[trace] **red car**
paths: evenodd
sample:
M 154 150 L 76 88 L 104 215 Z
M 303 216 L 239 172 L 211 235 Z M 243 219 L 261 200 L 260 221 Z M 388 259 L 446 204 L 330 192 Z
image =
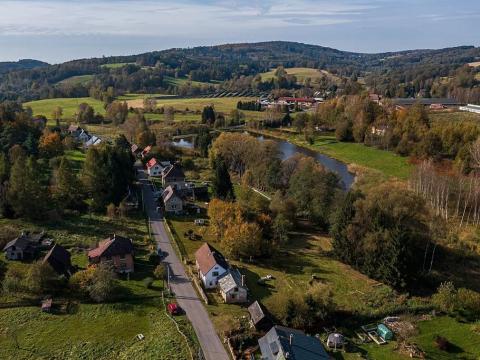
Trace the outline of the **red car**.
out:
M 172 315 L 177 315 L 181 314 L 181 308 L 175 303 L 169 303 L 167 306 L 167 308 L 168 312 Z

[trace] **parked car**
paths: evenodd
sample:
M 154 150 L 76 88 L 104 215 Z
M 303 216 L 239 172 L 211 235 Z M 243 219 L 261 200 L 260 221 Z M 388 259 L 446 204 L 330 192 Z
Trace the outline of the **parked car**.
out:
M 181 308 L 175 303 L 169 303 L 167 306 L 167 308 L 168 312 L 172 315 L 180 315 L 181 313 Z

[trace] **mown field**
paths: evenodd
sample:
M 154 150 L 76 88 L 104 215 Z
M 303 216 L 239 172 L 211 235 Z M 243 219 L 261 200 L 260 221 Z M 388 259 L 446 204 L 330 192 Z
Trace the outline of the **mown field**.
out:
M 59 85 L 85 85 L 89 83 L 93 80 L 94 76 L 95 75 L 82 75 L 78 76 L 73 76 L 63 80 L 57 83 Z
M 113 220 L 99 214 L 66 216 L 60 221 L 45 222 L 40 225 L 19 220 L 0 220 L 0 227 L 4 233 L 18 234 L 22 230 L 46 230 L 48 236 L 67 248 L 72 254 L 72 263 L 83 269 L 87 264 L 86 249 L 114 233 L 133 238 L 136 248 L 135 272 L 129 278 L 119 277 L 120 288 L 116 302 L 105 304 L 81 303 L 74 299 L 69 311 L 49 314 L 42 313 L 39 307 L 26 307 L 6 309 L 0 309 L 0 359 L 132 359 L 190 359 L 189 347 L 196 348 L 196 338 L 192 328 L 184 316 L 177 317 L 181 328 L 188 338 L 188 342 L 178 333 L 174 324 L 165 314 L 161 293 L 163 283 L 159 280 L 154 280 L 152 288 L 147 288 L 143 280 L 152 276 L 153 267 L 148 260 L 148 255 L 151 250 L 146 222 L 141 214 L 133 215 L 124 219 Z M 29 264 L 25 263 L 5 261 L 8 267 L 12 266 L 24 271 L 28 268 Z M 72 151 L 66 156 L 81 162 L 82 155 Z M 14 301 L 16 297 L 1 295 L 0 302 Z M 144 341 L 135 340 L 135 336 L 140 333 L 146 336 Z M 25 298 L 17 293 L 18 298 Z
M 462 111 L 455 111 L 451 112 L 430 112 L 429 117 L 434 124 L 437 122 L 452 122 L 473 121 L 477 122 L 480 121 L 480 114 L 473 113 Z
M 323 76 L 329 77 L 333 80 L 339 81 L 338 77 L 324 70 L 321 70 L 309 68 L 298 67 L 296 68 L 286 68 L 285 70 L 287 74 L 296 76 L 297 82 L 302 83 L 307 78 L 314 80 L 316 80 Z M 271 71 L 260 74 L 263 81 L 268 81 L 275 77 L 275 73 L 276 69 L 272 69 Z
M 96 113 L 105 114 L 104 104 L 100 101 L 89 97 L 85 98 L 64 98 L 48 99 L 35 101 L 24 103 L 24 107 L 30 107 L 32 110 L 34 115 L 44 115 L 48 120 L 52 119 L 52 114 L 55 108 L 59 105 L 63 110 L 63 120 L 68 121 L 73 120 L 78 110 L 78 106 L 82 103 L 86 103 L 93 107 Z

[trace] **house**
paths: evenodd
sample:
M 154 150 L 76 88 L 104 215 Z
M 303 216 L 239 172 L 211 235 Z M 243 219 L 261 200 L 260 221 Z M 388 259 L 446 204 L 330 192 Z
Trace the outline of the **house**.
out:
M 182 190 L 186 188 L 185 175 L 182 168 L 178 165 L 174 164 L 167 167 L 162 173 L 162 186 L 165 188 L 170 185 L 177 190 Z
M 141 153 L 141 157 L 144 158 L 151 152 L 152 146 L 148 145 L 150 146 L 145 147 L 143 151 Z
M 20 236 L 9 242 L 6 245 L 3 249 L 6 259 L 11 260 L 29 260 L 34 259 L 36 254 L 37 254 L 38 244 L 34 243 L 28 235 L 23 232 Z
M 137 145 L 136 144 L 132 144 L 131 147 L 131 151 L 134 156 L 138 156 L 142 152 L 141 148 Z
M 372 93 L 370 93 L 369 96 L 369 100 L 378 104 L 381 102 L 382 98 L 382 96 L 378 94 Z
M 208 289 L 214 288 L 217 286 L 219 278 L 229 270 L 229 266 L 223 255 L 210 245 L 206 243 L 195 252 L 196 265 L 198 272 L 199 277 L 201 280 L 205 288 Z
M 183 210 L 183 201 L 176 190 L 171 186 L 169 185 L 164 191 L 162 195 L 163 202 L 165 211 L 171 213 L 180 214 Z
M 371 129 L 371 134 L 383 137 L 386 134 L 388 127 L 384 125 L 379 125 L 375 126 L 372 126 Z
M 218 283 L 220 293 L 225 303 L 245 303 L 247 300 L 248 291 L 244 283 L 244 276 L 236 269 L 234 270 L 232 269 L 219 278 Z
M 250 315 L 250 322 L 253 327 L 258 330 L 265 331 L 270 330 L 273 324 L 269 316 L 265 312 L 263 308 L 259 302 L 256 301 L 248 307 L 248 311 Z
M 98 145 L 102 142 L 102 139 L 94 135 L 93 135 L 85 142 L 84 146 L 87 148 Z
M 89 251 L 88 253 L 88 257 L 90 264 L 96 264 L 103 263 L 112 265 L 116 272 L 123 273 L 134 272 L 134 248 L 132 240 L 124 237 L 119 236 L 114 234 L 113 236 L 101 242 L 98 247 Z
M 441 110 L 446 109 L 446 106 L 442 104 L 434 103 L 429 106 L 430 111 L 431 110 Z
M 67 130 L 74 138 L 83 143 L 87 142 L 90 138 L 90 136 L 87 131 L 77 125 L 71 124 Z
M 48 252 L 41 263 L 48 263 L 57 274 L 66 276 L 67 277 L 71 276 L 72 272 L 71 258 L 71 254 L 63 247 L 57 244 L 55 244 Z
M 465 111 L 480 114 L 480 105 L 468 104 L 469 105 L 459 107 L 460 112 L 461 111 Z
M 286 359 L 293 360 L 326 360 L 330 359 L 319 339 L 307 335 L 302 331 L 276 325 L 270 329 L 266 335 L 259 339 L 258 343 L 260 348 L 262 360 L 282 360 Z

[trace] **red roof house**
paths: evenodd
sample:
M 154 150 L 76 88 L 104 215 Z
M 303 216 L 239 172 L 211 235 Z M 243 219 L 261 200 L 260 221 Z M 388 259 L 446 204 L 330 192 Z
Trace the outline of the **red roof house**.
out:
M 124 237 L 119 236 L 114 234 L 113 236 L 99 243 L 99 246 L 93 249 L 88 252 L 88 257 L 90 264 L 96 264 L 103 263 L 111 265 L 115 270 L 116 272 L 123 273 L 134 272 L 134 248 L 132 240 Z

